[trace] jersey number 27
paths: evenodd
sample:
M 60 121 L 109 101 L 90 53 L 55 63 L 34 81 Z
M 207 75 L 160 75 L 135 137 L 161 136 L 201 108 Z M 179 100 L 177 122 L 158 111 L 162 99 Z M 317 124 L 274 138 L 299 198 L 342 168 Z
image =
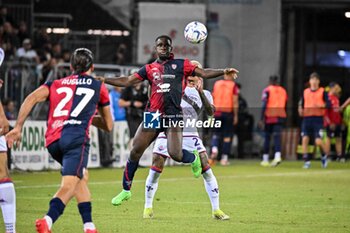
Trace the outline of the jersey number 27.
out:
M 73 95 L 73 91 L 71 88 L 65 87 L 61 87 L 56 90 L 58 95 L 59 94 L 64 93 L 66 94 L 64 98 L 59 102 L 53 113 L 53 117 L 68 116 L 69 112 L 68 110 L 63 110 L 67 103 L 72 99 Z M 70 116 L 75 117 L 77 117 L 88 103 L 94 95 L 95 91 L 95 90 L 89 88 L 79 87 L 76 90 L 75 94 L 78 95 L 84 95 L 84 96 L 71 113 Z

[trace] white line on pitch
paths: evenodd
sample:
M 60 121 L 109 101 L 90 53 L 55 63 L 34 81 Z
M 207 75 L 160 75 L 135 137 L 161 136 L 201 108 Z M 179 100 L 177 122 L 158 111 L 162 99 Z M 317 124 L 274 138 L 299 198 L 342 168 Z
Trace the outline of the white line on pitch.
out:
M 350 206 L 342 205 L 323 205 L 319 204 L 315 205 L 299 205 L 297 204 L 293 207 L 300 208 L 305 208 L 310 209 L 308 208 L 329 209 L 350 209 Z M 198 201 L 199 202 L 191 201 L 183 201 L 179 202 L 175 201 L 167 201 L 161 200 L 159 203 L 164 203 L 176 205 L 210 205 L 210 202 Z M 238 206 L 236 207 L 243 206 L 252 206 L 256 207 L 257 205 L 256 203 L 236 202 L 237 203 L 227 202 L 220 202 L 221 207 L 222 206 Z M 50 197 L 35 197 L 31 196 L 19 197 L 17 195 L 17 199 L 28 200 L 49 200 L 52 198 Z M 264 206 L 268 207 L 272 207 L 285 208 L 289 209 L 292 208 L 288 205 L 289 206 L 283 206 L 283 204 L 273 204 L 269 203 L 265 204 L 261 203 L 258 205 L 264 207 Z M 93 203 L 94 202 L 109 202 L 110 200 L 111 199 L 99 198 L 92 198 Z M 144 203 L 144 200 L 141 200 L 137 198 L 133 198 L 131 202 Z M 159 202 L 157 201 L 153 201 L 157 204 Z
M 350 171 L 348 170 L 338 170 L 336 171 L 327 171 L 305 172 L 276 173 L 266 174 L 244 175 L 219 176 L 215 176 L 219 179 L 245 178 L 269 177 L 288 177 L 299 176 L 320 175 L 329 175 L 343 173 L 347 173 Z M 57 187 L 60 185 L 58 184 L 48 184 L 46 185 L 33 185 L 19 186 L 15 186 L 17 190 L 18 189 L 27 189 L 46 188 Z M 183 178 L 165 178 L 160 180 L 163 182 L 170 182 L 185 181 L 194 180 L 194 178 L 190 177 L 185 177 Z M 96 185 L 115 184 L 120 182 L 120 180 L 116 180 L 114 181 L 107 181 L 93 182 L 89 182 L 89 185 Z M 133 183 L 141 183 L 145 182 L 145 179 L 140 180 L 138 179 L 139 180 L 134 180 Z

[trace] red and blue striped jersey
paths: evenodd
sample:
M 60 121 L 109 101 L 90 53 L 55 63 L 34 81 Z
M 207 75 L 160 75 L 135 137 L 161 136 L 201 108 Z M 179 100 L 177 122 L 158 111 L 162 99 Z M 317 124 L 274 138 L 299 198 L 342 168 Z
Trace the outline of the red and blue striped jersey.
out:
M 97 106 L 104 106 L 109 105 L 109 97 L 107 88 L 103 83 L 86 74 L 79 75 L 73 75 L 57 80 L 46 82 L 43 86 L 49 88 L 49 108 L 46 137 L 46 146 L 59 139 L 62 137 L 68 137 L 72 135 L 85 137 L 89 138 L 89 128 L 92 122 L 92 120 L 97 110 Z
M 186 80 L 188 76 L 194 75 L 194 71 L 196 66 L 190 63 L 189 59 L 173 59 L 172 56 L 169 60 L 162 62 L 156 61 L 150 64 L 144 65 L 135 75 L 141 80 L 146 80 L 150 83 L 151 89 L 151 96 L 146 111 L 152 112 L 156 112 L 158 110 L 162 113 L 168 115 L 173 115 L 181 113 L 181 106 L 180 106 L 183 93 L 186 86 Z

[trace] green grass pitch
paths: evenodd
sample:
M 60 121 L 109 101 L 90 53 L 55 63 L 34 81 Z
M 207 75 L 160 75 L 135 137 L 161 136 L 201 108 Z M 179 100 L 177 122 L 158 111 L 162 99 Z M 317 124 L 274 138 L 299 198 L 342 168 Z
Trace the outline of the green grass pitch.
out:
M 144 184 L 149 168 L 141 168 L 137 171 L 133 185 L 132 198 L 118 207 L 112 206 L 110 202 L 112 197 L 121 190 L 122 169 L 90 169 L 90 186 L 93 199 L 93 220 L 100 233 L 112 233 L 116 232 L 131 233 L 164 232 L 185 233 L 220 232 L 224 233 L 233 232 L 270 232 L 318 232 L 350 232 L 350 163 L 341 164 L 336 162 L 330 163 L 328 169 L 322 169 L 319 161 L 313 161 L 311 169 L 307 170 L 302 169 L 302 162 L 285 162 L 276 168 L 264 168 L 259 166 L 259 161 L 232 161 L 232 165 L 227 167 L 215 166 L 213 170 L 219 182 L 221 209 L 232 218 L 228 221 L 220 221 L 212 219 L 210 203 L 201 178 L 197 179 L 193 178 L 189 166 L 171 167 L 166 167 L 161 177 L 154 203 L 154 219 L 142 219 L 144 200 Z M 46 213 L 49 201 L 57 189 L 60 179 L 60 175 L 58 171 L 48 172 L 15 172 L 12 176 L 16 186 L 17 200 L 17 233 L 28 233 L 35 232 L 34 222 L 36 218 L 40 218 Z M 52 231 L 58 233 L 65 232 L 70 233 L 83 232 L 82 225 L 75 199 L 68 204 L 63 216 L 55 223 Z M 0 225 L 0 233 L 5 228 L 1 218 Z

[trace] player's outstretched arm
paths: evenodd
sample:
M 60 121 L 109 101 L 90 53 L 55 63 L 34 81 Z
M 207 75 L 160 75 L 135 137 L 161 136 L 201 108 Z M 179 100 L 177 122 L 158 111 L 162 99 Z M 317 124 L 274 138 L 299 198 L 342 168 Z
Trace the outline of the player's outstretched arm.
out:
M 99 110 L 99 115 L 95 115 L 93 119 L 92 124 L 97 127 L 108 132 L 111 132 L 113 128 L 113 122 L 112 117 L 110 112 L 110 108 L 109 106 L 105 106 L 103 107 L 99 107 L 98 112 Z
M 202 69 L 198 67 L 195 70 L 195 75 L 206 79 L 215 78 L 224 75 L 232 75 L 233 79 L 235 79 L 239 76 L 236 75 L 240 72 L 239 71 L 233 68 L 217 69 Z
M 203 83 L 202 79 L 199 79 L 197 83 L 196 88 L 198 92 L 204 107 L 205 111 L 210 117 L 214 115 L 215 108 L 214 105 L 211 104 L 205 94 L 203 88 Z
M 135 74 L 133 74 L 129 76 L 124 76 L 108 78 L 104 77 L 97 77 L 97 79 L 108 84 L 115 86 L 125 87 L 134 85 L 135 84 L 142 82 Z
M 214 115 L 215 108 L 214 105 L 210 104 L 210 103 L 204 93 L 205 92 L 199 92 L 200 97 L 202 102 L 204 106 L 205 112 L 206 112 L 209 117 L 210 115 L 210 117 Z
M 48 98 L 49 94 L 49 90 L 46 86 L 41 86 L 34 91 L 26 97 L 20 108 L 20 109 L 16 123 L 13 130 L 12 130 L 7 134 L 6 135 L 6 139 L 10 148 L 12 147 L 14 143 L 19 143 L 21 139 L 21 132 L 25 121 L 32 109 L 37 103 L 45 101 Z

